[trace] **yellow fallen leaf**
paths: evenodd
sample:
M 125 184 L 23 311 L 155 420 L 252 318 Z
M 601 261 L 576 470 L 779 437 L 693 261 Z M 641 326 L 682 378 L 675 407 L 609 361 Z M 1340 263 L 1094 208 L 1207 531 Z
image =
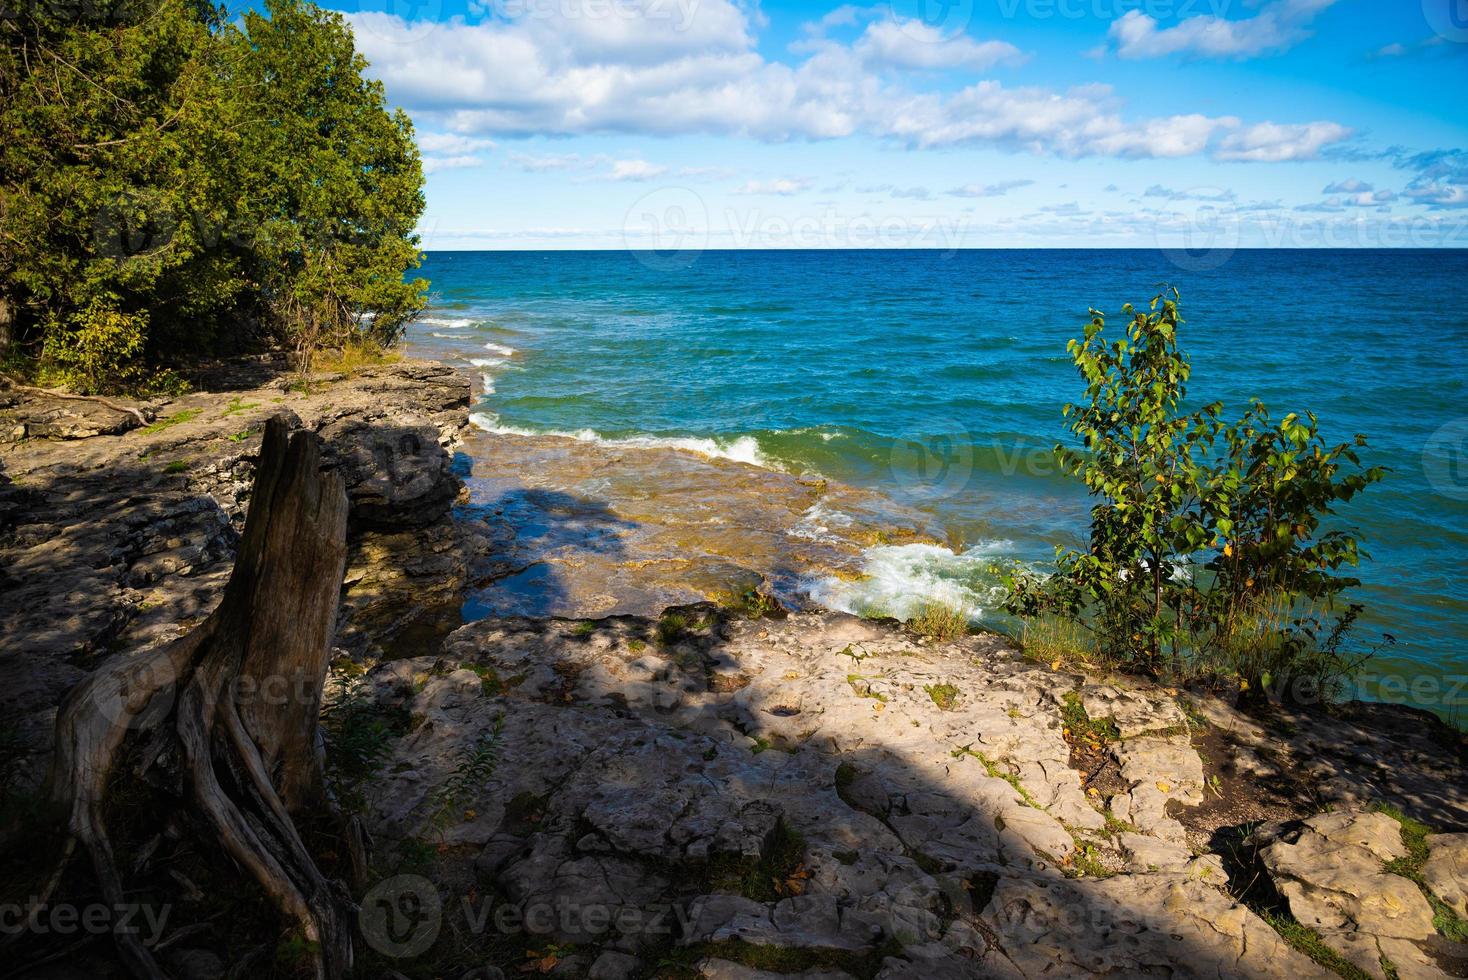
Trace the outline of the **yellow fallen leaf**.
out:
M 1159 780 L 1156 784 L 1157 788 L 1164 793 L 1171 793 L 1171 785 L 1165 781 Z

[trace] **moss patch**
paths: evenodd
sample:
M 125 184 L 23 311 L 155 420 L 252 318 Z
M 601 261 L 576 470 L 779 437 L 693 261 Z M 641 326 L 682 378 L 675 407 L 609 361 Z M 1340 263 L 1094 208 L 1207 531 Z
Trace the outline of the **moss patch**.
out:
M 927 685 L 923 688 L 936 706 L 942 711 L 951 711 L 956 707 L 960 694 L 959 689 L 953 684 L 945 682 L 940 684 Z
M 142 434 L 153 434 L 194 419 L 202 414 L 202 409 L 186 409 L 146 426 L 139 430 Z

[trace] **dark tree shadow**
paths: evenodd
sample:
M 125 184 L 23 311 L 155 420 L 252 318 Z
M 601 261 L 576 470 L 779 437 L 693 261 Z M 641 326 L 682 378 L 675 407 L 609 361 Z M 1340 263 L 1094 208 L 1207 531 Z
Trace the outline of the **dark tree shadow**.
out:
M 618 516 L 604 501 L 543 488 L 511 488 L 489 501 L 459 507 L 455 517 L 463 522 L 479 522 L 493 529 L 493 547 L 483 560 L 492 570 L 472 585 L 464 599 L 461 616 L 466 623 L 490 616 L 548 616 L 565 614 L 573 596 L 559 567 L 581 563 L 588 555 L 611 561 L 625 554 L 624 537 L 638 525 Z
M 480 816 L 493 811 L 483 850 L 449 834 L 425 863 L 410 834 L 382 844 L 420 856 L 386 871 L 428 876 L 444 894 L 444 936 L 430 952 L 385 964 L 407 976 L 495 976 L 483 964 L 513 972 L 533 952 L 560 943 L 566 975 L 582 976 L 601 951 L 633 951 L 643 961 L 638 976 L 685 977 L 701 957 L 719 957 L 779 973 L 835 968 L 855 977 L 1209 977 L 1314 975 L 1313 966 L 1246 907 L 1263 893 L 1241 878 L 1256 869 L 1225 861 L 1231 880 L 1207 880 L 1181 870 L 1118 875 L 1079 874 L 1075 857 L 1016 847 L 997 796 L 1009 792 L 992 773 L 978 792 L 971 775 L 980 760 L 959 759 L 971 776 L 942 782 L 903 730 L 835 730 L 773 683 L 749 683 L 760 668 L 740 660 L 751 633 L 765 628 L 708 603 L 670 609 L 661 618 L 622 616 L 579 622 L 494 616 L 454 639 L 426 692 L 403 686 L 422 667 L 405 664 L 378 677 L 379 689 L 432 713 L 441 704 L 454 731 L 471 733 L 508 718 L 494 790 L 505 797 L 474 803 Z M 511 934 L 467 928 L 459 910 L 465 881 L 494 908 L 533 905 L 548 893 L 594 904 L 622 886 L 648 909 L 668 912 L 643 933 L 567 926 L 564 918 Z M 686 838 L 691 813 L 706 821 L 745 821 L 750 813 L 774 814 L 755 853 L 655 858 L 662 844 Z M 490 668 L 498 686 L 481 701 L 436 700 L 435 682 L 450 687 L 458 667 Z M 897 898 L 877 908 L 842 889 L 844 869 L 857 863 Z M 551 737 L 564 745 L 566 770 L 538 793 L 534 743 Z M 1039 668 L 1011 653 L 984 660 L 993 686 L 1001 690 Z M 638 808 L 631 844 L 606 831 L 606 796 Z M 446 777 L 451 758 L 418 759 L 413 786 Z M 710 894 L 740 910 L 709 933 Z M 721 695 L 680 707 L 676 691 Z M 795 779 L 819 806 L 791 802 Z M 851 668 L 833 649 L 828 669 L 841 676 Z M 656 882 L 640 894 L 625 881 Z M 698 793 L 717 794 L 713 812 Z

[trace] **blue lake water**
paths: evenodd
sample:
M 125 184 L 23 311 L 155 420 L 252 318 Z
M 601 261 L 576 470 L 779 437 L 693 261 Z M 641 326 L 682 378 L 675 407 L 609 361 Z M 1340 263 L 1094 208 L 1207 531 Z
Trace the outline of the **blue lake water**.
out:
M 1048 449 L 1065 435 L 1059 407 L 1081 390 L 1064 345 L 1082 331 L 1091 305 L 1119 319 L 1122 303 L 1147 301 L 1165 281 L 1182 292 L 1183 345 L 1194 358 L 1190 400 L 1222 399 L 1233 411 L 1259 396 L 1277 413 L 1314 410 L 1328 439 L 1370 438 L 1365 460 L 1392 470 L 1344 515 L 1363 530 L 1372 559 L 1362 567 L 1363 640 L 1387 631 L 1397 639 L 1368 673 L 1365 692 L 1461 714 L 1468 658 L 1468 251 L 1240 250 L 1215 268 L 1182 267 L 1157 250 L 712 251 L 674 261 L 626 252 L 434 252 L 421 270 L 432 282 L 432 308 L 409 332 L 413 347 L 474 364 L 490 387 L 478 418 L 489 427 L 647 442 L 672 440 L 702 451 L 877 489 L 935 514 L 956 540 L 982 554 L 1044 560 L 1058 543 L 1078 543 L 1088 508 L 1082 488 L 1056 472 Z

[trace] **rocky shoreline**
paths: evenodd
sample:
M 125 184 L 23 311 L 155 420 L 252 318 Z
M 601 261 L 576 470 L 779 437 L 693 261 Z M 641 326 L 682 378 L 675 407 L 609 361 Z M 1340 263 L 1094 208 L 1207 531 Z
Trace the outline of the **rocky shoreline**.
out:
M 404 361 L 302 380 L 273 359 L 231 363 L 199 379 L 199 392 L 129 412 L 0 390 L 0 715 L 10 729 L 9 790 L 36 785 L 58 701 L 100 659 L 169 642 L 209 613 L 231 568 L 264 419 L 280 413 L 321 434 L 350 491 L 353 531 L 325 726 L 330 737 L 373 735 L 366 763 L 339 777 L 375 840 L 375 887 L 361 898 L 370 977 L 488 977 L 524 972 L 573 977 L 1428 977 L 1468 976 L 1468 783 L 1463 739 L 1419 711 L 1357 703 L 1328 714 L 1275 706 L 1247 713 L 1213 696 L 1031 661 L 1006 638 L 985 633 L 942 644 L 910 635 L 897 623 L 798 608 L 798 585 L 814 573 L 854 574 L 861 549 L 875 540 L 931 541 L 937 530 L 873 495 L 668 449 L 635 449 L 471 429 L 469 381 L 440 364 Z M 263 965 L 226 924 L 214 924 L 172 947 L 178 976 L 221 977 Z M 438 911 L 407 924 L 372 917 L 407 894 Z M 836 527 L 811 521 L 821 501 L 853 519 Z

